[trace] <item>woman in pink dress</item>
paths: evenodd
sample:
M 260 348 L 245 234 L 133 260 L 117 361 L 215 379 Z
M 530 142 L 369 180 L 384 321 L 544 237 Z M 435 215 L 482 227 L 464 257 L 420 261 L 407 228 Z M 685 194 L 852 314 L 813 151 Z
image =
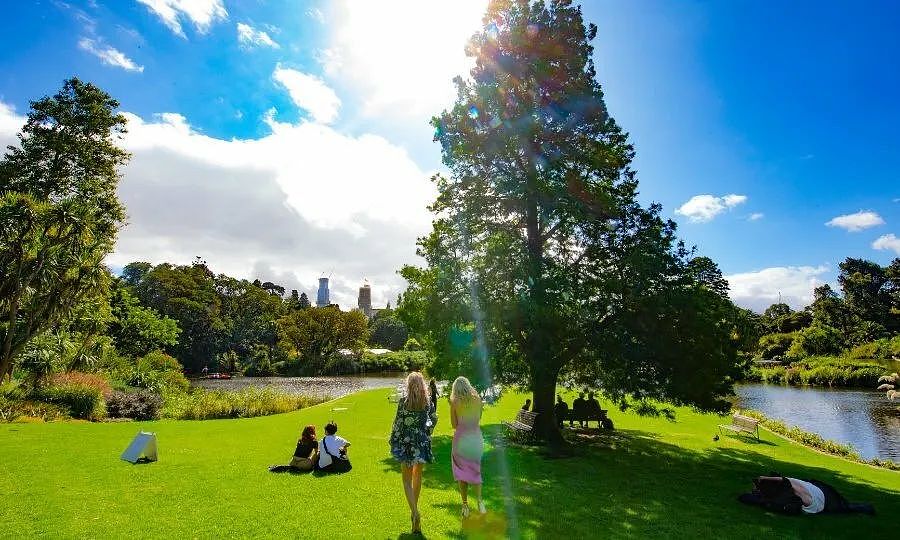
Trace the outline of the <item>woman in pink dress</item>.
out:
M 469 486 L 471 486 L 477 499 L 478 509 L 481 514 L 487 513 L 482 498 L 481 460 L 483 453 L 483 441 L 480 425 L 482 406 L 481 398 L 466 377 L 458 377 L 453 383 L 450 397 L 451 423 L 455 431 L 453 440 L 451 457 L 453 474 L 458 483 L 462 501 L 462 515 L 465 519 L 469 514 L 467 495 Z

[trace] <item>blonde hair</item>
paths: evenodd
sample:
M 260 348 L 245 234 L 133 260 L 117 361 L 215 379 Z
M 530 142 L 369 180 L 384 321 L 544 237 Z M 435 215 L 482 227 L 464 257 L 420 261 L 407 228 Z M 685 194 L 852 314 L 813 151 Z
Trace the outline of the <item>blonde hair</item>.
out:
M 406 406 L 407 410 L 412 410 L 417 411 L 426 409 L 430 400 L 429 391 L 421 372 L 411 372 L 406 379 Z
M 451 391 L 450 400 L 456 402 L 461 402 L 480 401 L 480 396 L 470 382 L 466 377 L 460 376 L 453 382 Z

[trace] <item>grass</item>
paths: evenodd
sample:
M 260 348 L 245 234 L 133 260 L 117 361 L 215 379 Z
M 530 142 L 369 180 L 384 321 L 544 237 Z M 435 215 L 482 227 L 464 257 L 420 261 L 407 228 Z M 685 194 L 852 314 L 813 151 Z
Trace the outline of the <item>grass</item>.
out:
M 268 417 L 196 422 L 168 420 L 119 424 L 69 423 L 0 424 L 0 536 L 70 538 L 185 537 L 408 538 L 409 521 L 397 466 L 388 456 L 387 437 L 394 411 L 386 389 L 359 393 L 299 411 Z M 425 537 L 620 538 L 880 538 L 894 533 L 900 508 L 900 474 L 820 454 L 764 431 L 761 443 L 731 436 L 712 441 L 720 417 L 678 409 L 676 422 L 611 411 L 617 431 L 584 440 L 572 458 L 547 459 L 540 448 L 488 444 L 484 462 L 488 516 L 459 521 L 459 503 L 449 467 L 450 431 L 446 401 L 442 401 L 434 444 L 437 462 L 426 470 L 421 506 Z M 791 476 L 819 478 L 834 485 L 851 500 L 873 502 L 880 515 L 811 516 L 785 517 L 737 504 L 735 497 L 750 486 L 750 478 L 772 470 Z M 332 417 L 340 423 L 340 434 L 352 442 L 353 472 L 340 476 L 271 474 L 266 466 L 288 461 L 300 427 L 311 422 L 320 427 Z M 155 431 L 159 437 L 160 462 L 133 466 L 117 458 L 137 430 Z M 484 421 L 489 439 L 498 433 L 500 420 L 513 417 L 522 399 L 513 394 L 486 410 Z

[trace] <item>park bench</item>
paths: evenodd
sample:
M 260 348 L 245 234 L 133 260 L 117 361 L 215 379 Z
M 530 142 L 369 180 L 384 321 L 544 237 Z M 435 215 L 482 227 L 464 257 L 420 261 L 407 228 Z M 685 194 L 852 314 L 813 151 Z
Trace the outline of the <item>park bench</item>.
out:
M 593 411 L 580 411 L 577 413 L 571 410 L 569 411 L 566 419 L 570 421 L 583 422 L 581 421 L 587 422 L 594 421 L 598 422 L 598 426 L 602 426 L 606 429 L 613 429 L 613 424 L 607 415 L 608 410 L 600 409 Z
M 520 409 L 517 414 L 515 420 L 511 422 L 505 421 L 501 422 L 509 429 L 518 432 L 523 433 L 532 431 L 537 414 L 523 409 Z
M 718 425 L 720 433 L 724 430 L 739 434 L 755 435 L 756 439 L 760 439 L 758 426 L 759 422 L 757 419 L 739 414 L 734 414 L 732 418 L 732 424 L 722 424 Z

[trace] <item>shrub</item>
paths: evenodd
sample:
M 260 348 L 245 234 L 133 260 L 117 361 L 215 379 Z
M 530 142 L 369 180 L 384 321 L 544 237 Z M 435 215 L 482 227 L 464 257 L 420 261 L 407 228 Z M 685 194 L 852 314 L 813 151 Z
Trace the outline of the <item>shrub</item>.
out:
M 112 392 L 106 400 L 106 405 L 107 415 L 112 418 L 131 418 L 137 420 L 151 420 L 158 419 L 162 401 L 161 397 L 157 394 L 146 390 L 136 390 L 138 391 L 126 392 L 116 391 Z
M 787 351 L 796 337 L 796 333 L 775 333 L 762 336 L 759 340 L 759 353 L 762 359 L 772 359 L 778 356 L 783 356 Z
M 413 337 L 410 337 L 406 342 L 403 347 L 403 351 L 421 351 L 423 348 L 420 342 Z
M 137 367 L 142 370 L 149 371 L 171 371 L 182 372 L 182 366 L 175 358 L 160 351 L 153 351 L 138 359 L 137 363 Z
M 793 359 L 799 359 L 815 355 L 826 355 L 839 353 L 841 349 L 842 337 L 840 331 L 832 327 L 823 325 L 815 325 L 803 329 L 795 333 L 795 337 L 787 351 L 786 356 Z
M 886 360 L 895 357 L 900 357 L 900 335 L 889 338 L 881 339 L 874 341 L 864 343 L 853 348 L 847 353 L 848 357 L 854 359 L 879 359 Z
M 184 391 L 188 389 L 190 384 L 181 372 L 171 370 L 161 371 L 149 370 L 147 364 L 141 365 L 139 361 L 138 366 L 134 367 L 126 374 L 125 381 L 129 386 L 146 389 L 156 393 L 161 394 L 166 391 Z
M 99 419 L 105 416 L 105 408 L 102 393 L 97 387 L 73 383 L 67 383 L 60 386 L 49 386 L 40 390 L 36 394 L 39 400 L 65 408 L 72 417 L 82 419 Z
M 106 377 L 99 374 L 72 371 L 53 374 L 49 380 L 49 386 L 63 387 L 72 385 L 89 387 L 97 389 L 103 396 L 110 394 L 112 389 Z
M 360 369 L 365 372 L 394 371 L 408 371 L 414 369 L 427 369 L 430 365 L 430 358 L 425 351 L 398 351 L 377 355 L 367 352 L 364 353 L 360 359 Z
M 162 415 L 167 418 L 193 420 L 200 420 L 220 418 L 243 418 L 290 412 L 319 402 L 322 400 L 305 396 L 283 392 L 268 388 L 259 388 L 249 387 L 237 392 L 225 391 L 209 391 L 198 389 L 185 393 L 174 393 L 166 394 Z
M 68 417 L 67 410 L 59 406 L 48 403 L 10 399 L 6 397 L 0 396 L 0 421 L 7 422 L 44 422 L 64 419 Z

